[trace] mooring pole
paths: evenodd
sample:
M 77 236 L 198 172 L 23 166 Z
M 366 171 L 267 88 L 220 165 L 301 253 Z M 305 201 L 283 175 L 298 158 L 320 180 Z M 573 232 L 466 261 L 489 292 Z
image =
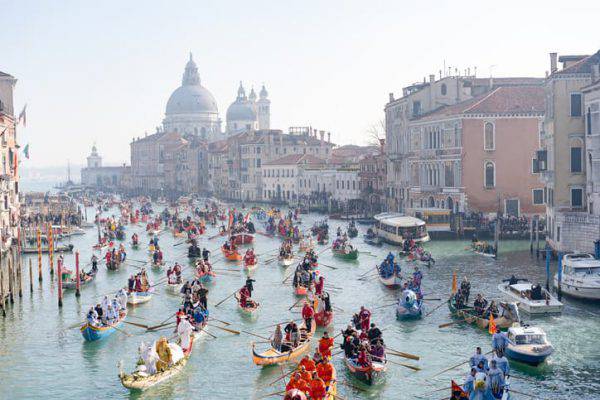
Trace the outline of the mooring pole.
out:
M 29 271 L 30 287 L 30 291 L 32 294 L 33 290 L 33 280 L 32 265 L 32 261 L 30 257 L 29 262 Z
M 38 260 L 38 269 L 39 281 L 42 282 L 42 260 L 41 239 L 41 230 L 38 225 L 37 232 L 37 240 Z
M 58 306 L 61 307 L 63 306 L 62 291 L 62 264 L 60 258 L 57 263 L 58 275 Z
M 80 297 L 80 274 L 79 257 L 79 253 L 77 250 L 75 254 L 76 270 L 76 297 Z

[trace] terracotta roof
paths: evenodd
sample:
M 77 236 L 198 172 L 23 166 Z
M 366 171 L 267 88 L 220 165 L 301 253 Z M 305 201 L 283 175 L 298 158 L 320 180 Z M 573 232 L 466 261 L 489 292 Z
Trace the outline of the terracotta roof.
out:
M 544 82 L 544 78 L 528 77 L 492 77 L 491 80 L 493 87 L 508 86 L 539 85 L 542 85 Z M 477 78 L 472 81 L 475 86 L 484 86 L 489 85 L 490 78 Z
M 500 114 L 523 113 L 543 113 L 545 110 L 545 100 L 544 91 L 541 86 L 502 86 L 485 94 L 454 105 L 443 107 L 423 116 L 414 121 L 426 121 L 442 119 L 447 117 L 472 114 Z
M 596 64 L 600 64 L 600 50 L 592 55 L 584 57 L 580 61 L 576 62 L 570 66 L 561 70 L 555 72 L 551 75 L 575 74 L 586 73 L 592 73 L 592 65 Z
M 212 152 L 223 152 L 227 151 L 228 147 L 228 141 L 227 139 L 223 139 L 218 141 L 209 143 L 209 150 Z
M 263 165 L 284 165 L 307 164 L 325 164 L 326 162 L 325 160 L 309 154 L 291 154 L 275 160 L 266 163 Z

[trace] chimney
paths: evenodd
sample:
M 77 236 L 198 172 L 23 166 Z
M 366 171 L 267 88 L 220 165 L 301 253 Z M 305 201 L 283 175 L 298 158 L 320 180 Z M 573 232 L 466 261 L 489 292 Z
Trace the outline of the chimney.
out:
M 394 100 L 394 95 L 391 91 L 389 94 L 389 102 L 393 102 Z
M 430 74 L 429 77 L 429 81 L 432 85 L 435 81 L 435 76 L 434 74 Z
M 331 143 L 331 134 L 329 131 L 327 134 L 328 137 L 327 142 L 330 143 Z
M 550 53 L 550 67 L 551 65 L 550 72 L 551 74 L 555 73 L 557 70 L 557 53 L 553 52 L 554 53 Z
M 593 64 L 592 67 L 592 82 L 595 82 L 600 79 L 600 64 Z
M 320 133 L 320 137 L 321 143 L 323 143 L 325 134 L 325 131 L 321 130 Z

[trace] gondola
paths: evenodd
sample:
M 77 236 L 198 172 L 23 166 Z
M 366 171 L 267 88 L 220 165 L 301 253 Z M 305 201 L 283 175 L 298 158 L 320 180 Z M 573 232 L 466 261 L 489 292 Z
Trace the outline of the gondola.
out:
M 399 273 L 393 273 L 386 275 L 382 270 L 381 265 L 378 265 L 377 268 L 378 273 L 378 277 L 381 283 L 387 287 L 391 289 L 396 289 L 402 287 L 402 279 Z
M 348 237 L 350 238 L 354 238 L 358 236 L 358 229 L 354 226 L 350 226 L 347 230 Z
M 95 279 L 97 272 L 91 271 L 89 273 L 85 273 L 84 277 L 82 280 L 80 276 L 80 287 L 92 282 Z M 65 290 L 69 290 L 76 289 L 77 283 L 76 278 L 72 277 L 74 278 L 69 278 L 67 281 L 63 280 L 62 285 L 63 289 Z
M 250 317 L 256 317 L 259 309 L 260 308 L 260 304 L 252 299 L 248 299 L 248 300 L 252 300 L 252 306 L 248 307 L 242 307 L 241 303 L 240 302 L 240 298 L 239 291 L 235 293 L 235 298 L 237 302 L 238 310 L 243 314 Z
M 292 253 L 287 257 L 283 257 L 279 256 L 278 258 L 280 266 L 285 267 L 287 267 L 293 264 L 295 259 Z
M 122 323 L 126 317 L 127 313 L 124 311 L 119 312 L 119 318 L 114 324 L 101 326 L 95 326 L 90 324 L 86 322 L 80 329 L 81 334 L 86 341 L 96 341 L 104 338 L 109 336 L 115 332 Z
M 153 295 L 151 291 L 146 291 L 144 292 L 132 292 L 128 293 L 127 304 L 133 306 L 149 302 L 152 298 Z
M 477 315 L 474 308 L 469 306 L 465 306 L 461 309 L 456 308 L 454 296 L 452 296 L 447 302 L 450 311 L 453 317 L 461 319 L 470 324 L 475 325 L 481 329 L 487 330 L 489 326 L 489 319 Z M 518 309 L 516 303 L 506 303 L 500 302 L 499 305 L 505 309 L 507 316 L 500 316 L 494 320 L 497 328 L 503 331 L 507 330 L 515 324 L 519 323 Z
M 302 332 L 302 328 L 305 328 L 304 332 L 301 336 L 297 346 L 292 349 L 284 351 L 279 351 L 270 345 L 269 348 L 261 352 L 256 349 L 256 344 L 252 342 L 252 355 L 254 364 L 262 366 L 267 365 L 274 365 L 297 360 L 310 350 L 310 344 L 316 328 L 316 323 L 312 320 L 310 331 L 306 331 L 304 323 L 300 326 L 300 332 Z
M 72 252 L 75 245 L 71 244 L 67 244 L 69 245 L 55 245 L 54 248 L 54 253 L 68 252 Z M 38 253 L 38 248 L 36 247 L 22 247 L 21 249 L 21 253 L 26 254 L 33 254 Z M 49 253 L 49 251 L 50 247 L 46 245 L 47 246 L 41 246 L 41 252 L 44 253 Z

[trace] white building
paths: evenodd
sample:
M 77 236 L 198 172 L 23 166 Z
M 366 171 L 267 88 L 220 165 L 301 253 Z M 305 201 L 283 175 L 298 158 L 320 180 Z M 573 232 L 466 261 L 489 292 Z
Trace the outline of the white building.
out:
M 211 92 L 201 85 L 200 77 L 198 73 L 198 69 L 190 52 L 190 58 L 186 65 L 182 80 L 182 85 L 172 93 L 167 103 L 163 127 L 166 132 L 177 132 L 183 135 L 195 135 L 203 139 L 211 141 L 221 139 L 221 122 L 216 101 Z
M 115 190 L 121 188 L 122 186 L 123 177 L 130 171 L 130 167 L 122 166 L 102 166 L 102 158 L 98 153 L 96 145 L 93 145 L 91 153 L 87 158 L 87 166 L 81 169 L 81 184 L 88 187 L 93 187 L 99 189 Z
M 600 215 L 600 64 L 593 65 L 592 77 L 594 80 L 592 84 L 582 89 L 583 95 L 583 102 L 586 122 L 585 123 L 587 158 L 587 196 L 589 213 L 595 215 Z
M 266 130 L 270 129 L 270 101 L 264 84 L 260 92 L 260 97 L 258 101 L 253 87 L 248 97 L 241 81 L 236 99 L 228 108 L 226 116 L 226 130 L 227 136 L 245 131 L 258 130 Z
M 294 202 L 298 199 L 299 193 L 299 186 L 300 170 L 304 167 L 313 167 L 325 164 L 325 160 L 309 154 L 291 154 L 264 164 L 262 169 L 263 173 L 262 179 L 263 187 L 263 198 L 267 201 L 273 201 Z
M 347 202 L 360 199 L 359 176 L 359 171 L 358 167 L 349 167 L 347 168 L 339 168 L 335 170 L 335 187 L 332 193 L 332 199 L 342 202 Z

